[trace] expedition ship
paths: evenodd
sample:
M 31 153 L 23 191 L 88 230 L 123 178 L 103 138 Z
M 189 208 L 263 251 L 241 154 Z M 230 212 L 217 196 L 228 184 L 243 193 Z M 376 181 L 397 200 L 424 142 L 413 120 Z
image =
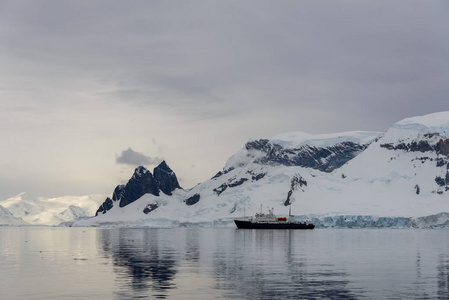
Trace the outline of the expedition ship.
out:
M 312 229 L 316 226 L 310 223 L 308 224 L 305 222 L 294 222 L 293 217 L 290 213 L 288 219 L 285 217 L 278 217 L 273 213 L 273 209 L 270 209 L 268 214 L 260 213 L 256 213 L 255 217 L 251 217 L 245 220 L 234 220 L 235 223 L 238 229 Z

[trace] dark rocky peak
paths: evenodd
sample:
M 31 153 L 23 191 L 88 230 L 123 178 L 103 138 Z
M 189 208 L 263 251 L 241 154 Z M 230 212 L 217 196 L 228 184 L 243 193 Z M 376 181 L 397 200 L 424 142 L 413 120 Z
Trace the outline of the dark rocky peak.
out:
M 161 191 L 168 195 L 172 195 L 172 191 L 176 189 L 177 188 L 181 188 L 178 182 L 176 175 L 166 163 L 167 162 L 163 161 L 153 170 L 154 177 L 158 187 Z
M 250 141 L 245 144 L 245 148 L 248 150 L 254 149 L 257 150 L 263 151 L 263 149 L 269 142 L 269 140 L 267 139 L 259 139 L 261 140 Z
M 149 176 L 147 175 L 152 173 L 151 172 L 143 166 L 140 166 L 136 168 L 133 174 L 132 178 L 139 178 L 143 176 Z
M 156 172 L 162 172 L 169 173 L 173 173 L 172 169 L 169 167 L 165 161 L 162 161 L 158 166 L 154 168 L 153 173 L 156 174 Z
M 159 196 L 159 189 L 153 176 L 149 170 L 142 166 L 138 166 L 135 170 L 132 176 L 128 182 L 124 185 L 118 185 L 115 189 L 113 193 L 112 200 L 108 197 L 105 201 L 99 208 L 95 214 L 105 213 L 112 208 L 115 202 L 119 202 L 119 206 L 123 207 L 133 202 L 143 196 L 144 194 L 149 193 L 156 196 Z
M 138 166 L 135 170 L 134 174 L 123 189 L 125 190 L 121 194 L 120 200 L 119 206 L 122 207 L 127 205 L 133 202 L 138 199 L 142 196 L 148 193 L 159 197 L 159 189 L 153 176 L 149 170 L 142 166 Z
M 115 202 L 119 202 L 119 206 L 123 207 L 135 201 L 147 193 L 157 196 L 159 196 L 161 191 L 168 195 L 172 195 L 172 191 L 180 187 L 177 178 L 175 174 L 166 163 L 164 160 L 163 162 L 154 169 L 154 176 L 149 170 L 142 166 L 137 167 L 129 181 L 124 185 L 118 185 L 115 189 L 113 193 L 112 199 L 108 198 L 105 201 L 99 208 L 96 213 L 97 216 L 100 213 L 105 213 L 112 208 Z

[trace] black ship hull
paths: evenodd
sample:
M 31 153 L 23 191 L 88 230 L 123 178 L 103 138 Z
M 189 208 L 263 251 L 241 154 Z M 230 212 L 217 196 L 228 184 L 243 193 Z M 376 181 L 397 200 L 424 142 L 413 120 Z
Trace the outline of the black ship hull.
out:
M 238 229 L 314 229 L 315 225 L 311 224 L 299 223 L 258 223 L 247 221 L 238 220 L 234 220 L 235 223 Z

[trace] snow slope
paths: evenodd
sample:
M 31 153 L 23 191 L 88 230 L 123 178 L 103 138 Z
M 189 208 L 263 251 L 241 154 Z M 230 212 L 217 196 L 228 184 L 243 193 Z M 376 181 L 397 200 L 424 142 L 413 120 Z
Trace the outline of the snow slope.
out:
M 340 133 L 322 134 L 318 134 L 314 135 L 298 131 L 299 132 L 292 132 L 279 134 L 274 136 L 270 141 L 271 143 L 278 144 L 286 148 L 299 148 L 306 145 L 308 146 L 323 147 L 330 147 L 343 142 L 352 142 L 362 144 L 369 144 L 381 134 L 379 132 L 359 131 L 344 132 Z
M 21 218 L 29 224 L 38 225 L 57 225 L 63 222 L 72 221 L 86 217 L 93 216 L 101 203 L 105 199 L 105 195 L 76 196 L 67 196 L 52 198 L 34 197 L 26 193 L 22 193 L 6 200 L 0 201 L 0 205 L 6 208 L 16 217 Z
M 30 225 L 24 221 L 20 218 L 15 217 L 9 210 L 0 205 L 0 226 L 17 226 Z
M 298 132 L 277 135 L 271 140 L 250 141 L 243 149 L 231 157 L 222 171 L 213 178 L 189 190 L 176 189 L 170 197 L 162 193 L 158 196 L 147 194 L 125 207 L 114 206 L 109 212 L 93 218 L 75 222 L 74 226 L 149 226 L 232 225 L 232 219 L 255 214 L 261 209 L 266 210 L 273 207 L 278 215 L 285 215 L 289 212 L 286 204 L 293 202 L 292 209 L 299 219 L 307 218 L 323 227 L 383 227 L 449 227 L 449 142 L 448 137 L 449 111 L 425 116 L 411 118 L 395 123 L 385 134 L 358 132 L 314 136 Z M 333 160 L 339 163 L 328 164 Z

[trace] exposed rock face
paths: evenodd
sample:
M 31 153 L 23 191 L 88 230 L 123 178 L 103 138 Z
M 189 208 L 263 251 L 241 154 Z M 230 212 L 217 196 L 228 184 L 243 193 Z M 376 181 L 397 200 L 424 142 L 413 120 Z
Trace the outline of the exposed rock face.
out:
M 142 196 L 147 193 L 157 196 L 159 196 L 159 189 L 157 183 L 154 178 L 150 171 L 140 165 L 135 171 L 133 175 L 126 185 L 120 192 L 120 199 L 112 199 L 115 200 L 119 200 L 119 206 L 123 207 L 133 202 Z
M 160 165 L 155 168 L 153 172 L 154 174 L 154 178 L 157 183 L 157 185 L 161 191 L 168 195 L 172 195 L 172 191 L 176 189 L 176 188 L 180 188 L 177 178 L 175 174 L 169 167 L 164 160 Z
M 444 178 L 438 176 L 438 177 L 435 178 L 435 182 L 440 186 L 445 186 L 446 182 L 445 183 L 445 179 L 442 179 Z
M 264 149 L 267 145 L 269 142 L 269 140 L 267 139 L 258 139 L 260 140 L 251 141 L 246 143 L 245 147 L 247 150 L 254 149 L 262 151 L 264 151 Z
M 414 141 L 410 143 L 400 143 L 396 145 L 390 144 L 381 144 L 380 146 L 389 150 L 402 150 L 410 152 L 425 152 L 434 150 L 434 146 L 433 148 L 427 141 L 420 140 L 422 141 Z
M 267 140 L 264 139 L 260 140 L 248 142 L 245 146 L 247 150 L 255 150 L 262 151 L 265 155 L 259 158 L 254 162 L 267 165 L 277 164 L 287 166 L 298 166 L 315 169 L 326 172 L 330 172 L 340 167 L 366 149 L 367 145 L 362 145 L 352 142 L 343 142 L 330 147 L 321 147 L 303 146 L 297 149 L 285 149 L 280 145 L 271 143 Z
M 448 156 L 449 156 L 449 139 L 440 139 L 436 146 L 436 149 L 437 153 L 442 154 Z
M 229 183 L 224 183 L 218 187 L 212 190 L 218 195 L 218 196 L 225 191 L 228 187 L 231 188 L 241 185 L 245 182 L 249 180 L 248 178 L 241 178 L 238 180 L 237 180 L 234 178 L 232 178 L 232 179 L 227 182 Z
M 228 186 L 225 182 L 224 184 L 223 184 L 218 187 L 212 190 L 218 195 L 218 196 L 226 190 Z
M 180 187 L 175 174 L 164 161 L 154 169 L 154 175 L 148 170 L 142 166 L 137 167 L 133 175 L 126 185 L 119 185 L 115 188 L 112 199 L 108 198 L 105 201 L 99 208 L 95 214 L 105 213 L 113 207 L 115 202 L 119 202 L 119 206 L 123 207 L 135 201 L 147 193 L 157 196 L 159 196 L 160 192 L 161 191 L 168 195 L 171 195 L 173 190 Z
M 284 203 L 285 206 L 287 206 L 293 203 L 291 198 L 294 191 L 300 189 L 304 186 L 307 186 L 307 181 L 299 174 L 297 174 L 292 178 L 291 183 L 291 187 L 287 195 L 287 198 L 285 202 Z
M 449 184 L 449 170 L 447 170 L 446 173 L 445 180 L 446 184 Z
M 193 195 L 193 196 L 189 198 L 185 201 L 186 205 L 193 205 L 197 203 L 200 199 L 200 194 L 197 194 Z
M 224 174 L 224 172 L 220 171 L 210 179 L 214 179 L 218 178 Z
M 404 142 L 396 144 L 390 143 L 381 144 L 380 146 L 389 150 L 403 150 L 409 152 L 425 152 L 434 151 L 438 154 L 449 156 L 449 139 L 444 138 L 440 138 L 437 143 L 434 139 L 442 136 L 436 133 L 434 134 L 425 134 L 422 140 L 416 141 L 416 140 L 406 143 Z
M 124 197 L 125 189 L 126 185 L 118 185 L 114 190 L 112 198 L 115 201 L 119 200 Z
M 148 204 L 143 211 L 146 215 L 147 214 L 156 209 L 159 207 L 157 203 L 150 203 L 152 204 Z
M 113 207 L 113 201 L 108 197 L 104 202 L 98 209 L 96 213 L 97 216 L 100 213 L 104 213 L 109 210 Z

